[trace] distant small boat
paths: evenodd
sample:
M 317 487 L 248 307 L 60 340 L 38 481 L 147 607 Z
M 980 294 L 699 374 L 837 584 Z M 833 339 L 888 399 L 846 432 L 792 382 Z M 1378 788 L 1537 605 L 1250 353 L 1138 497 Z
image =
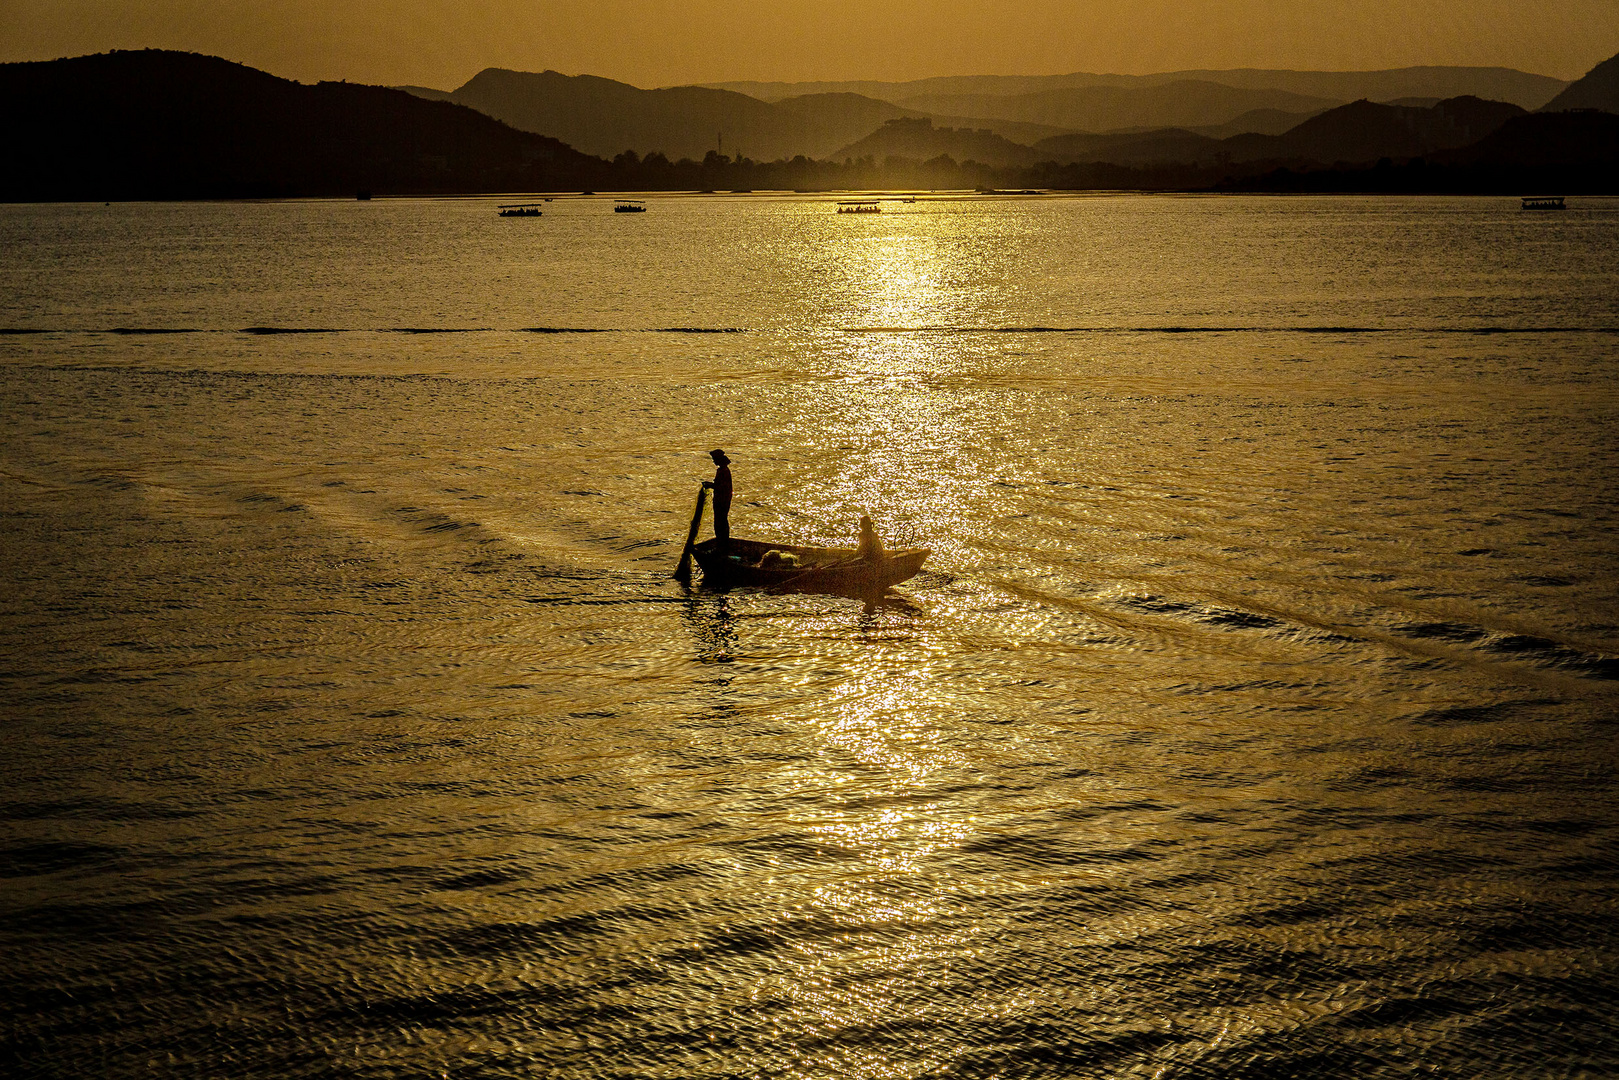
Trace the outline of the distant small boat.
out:
M 1522 210 L 1566 210 L 1565 196 L 1537 196 L 1535 197 L 1522 197 Z
M 837 214 L 873 214 L 882 212 L 880 204 L 877 200 L 852 200 L 848 201 L 839 201 L 837 208 Z
M 646 212 L 646 207 L 642 201 L 634 200 L 619 200 L 614 207 L 614 213 L 642 213 Z
M 530 203 L 528 204 L 505 204 L 497 207 L 500 217 L 538 217 L 543 214 L 539 204 Z
M 710 539 L 690 549 L 704 574 L 704 584 L 716 588 L 742 586 L 782 588 L 786 590 L 860 596 L 882 590 L 915 576 L 931 552 L 926 549 L 891 549 L 872 559 L 862 558 L 857 549 L 789 545 L 731 537 L 725 554 L 720 552 L 718 539 Z M 766 559 L 772 551 L 796 560 Z

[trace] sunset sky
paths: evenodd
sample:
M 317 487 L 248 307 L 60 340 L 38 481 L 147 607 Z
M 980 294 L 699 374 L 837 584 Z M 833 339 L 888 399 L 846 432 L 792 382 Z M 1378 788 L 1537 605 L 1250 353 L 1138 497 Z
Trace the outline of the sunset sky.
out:
M 330 79 L 454 88 L 486 66 L 596 74 L 646 86 L 725 80 L 904 79 L 953 74 L 1049 74 L 1079 71 L 1141 73 L 1188 68 L 1274 67 L 1345 70 L 1422 65 L 1499 65 L 1572 79 L 1619 50 L 1619 3 L 1614 0 L 1147 0 L 1024 0 L 1020 2 L 799 0 L 344 0 L 0 0 L 0 60 L 36 60 L 122 48 L 160 47 L 216 54 L 303 81 Z

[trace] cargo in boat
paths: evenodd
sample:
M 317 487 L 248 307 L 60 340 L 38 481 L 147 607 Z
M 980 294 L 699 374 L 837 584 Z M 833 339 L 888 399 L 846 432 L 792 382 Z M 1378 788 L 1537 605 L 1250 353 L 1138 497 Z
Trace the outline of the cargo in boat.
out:
M 704 573 L 705 585 L 721 588 L 737 586 L 778 587 L 799 591 L 863 594 L 884 589 L 915 576 L 930 553 L 928 549 L 894 549 L 872 557 L 862 557 L 857 549 L 793 545 L 731 537 L 723 554 L 716 538 L 693 546 L 692 553 Z

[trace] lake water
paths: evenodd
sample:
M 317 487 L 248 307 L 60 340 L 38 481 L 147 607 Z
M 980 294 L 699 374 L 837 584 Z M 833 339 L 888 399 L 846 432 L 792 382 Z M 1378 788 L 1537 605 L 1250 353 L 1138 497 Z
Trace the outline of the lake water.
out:
M 557 199 L 540 219 L 498 219 L 492 200 L 0 207 L 0 963 L 7 1076 L 813 1078 L 1599 1077 L 1619 1074 L 1619 544 L 1619 200 L 1534 215 L 1502 199 L 1219 198 L 938 199 L 841 217 L 821 198 L 653 197 L 646 215 L 614 215 L 604 199 Z M 865 511 L 890 543 L 932 548 L 926 570 L 873 609 L 836 597 L 685 588 L 669 578 L 712 446 L 734 459 L 737 535 L 850 545 Z

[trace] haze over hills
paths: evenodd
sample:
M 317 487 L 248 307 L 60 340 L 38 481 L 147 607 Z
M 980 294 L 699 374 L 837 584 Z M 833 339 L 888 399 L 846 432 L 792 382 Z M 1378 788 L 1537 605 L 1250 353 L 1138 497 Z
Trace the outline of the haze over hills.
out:
M 1244 133 L 1221 139 L 1177 128 L 1121 134 L 1071 134 L 1042 139 L 1030 149 L 968 133 L 929 128 L 925 121 L 897 120 L 842 151 L 840 155 L 899 156 L 926 159 L 943 154 L 999 165 L 1026 164 L 1041 161 L 1143 165 L 1166 163 L 1201 164 L 1216 163 L 1371 163 L 1383 158 L 1412 158 L 1464 146 L 1484 138 L 1525 111 L 1515 105 L 1463 96 L 1426 108 L 1377 104 L 1364 100 L 1340 106 L 1307 119 L 1282 135 Z
M 1588 106 L 1526 114 L 1515 104 L 1461 96 L 1429 106 L 1392 105 L 1360 100 L 1323 111 L 1279 134 L 1244 132 L 1222 138 L 1182 128 L 1103 134 L 1064 133 L 1021 143 L 971 123 L 944 123 L 861 95 L 827 94 L 769 103 L 726 91 L 647 92 L 608 80 L 502 73 L 479 84 L 489 100 L 516 86 L 518 103 L 533 85 L 574 94 L 572 122 L 634 129 L 654 106 L 668 105 L 666 124 L 754 118 L 754 134 L 813 126 L 861 132 L 830 152 L 843 160 L 745 158 L 706 150 L 699 161 L 626 153 L 611 161 L 585 154 L 553 137 L 516 129 L 465 105 L 381 87 L 334 83 L 305 86 L 214 57 L 150 50 L 0 66 L 0 91 L 10 107 L 0 117 L 0 135 L 11 154 L 0 176 L 0 199 L 172 198 L 319 195 L 581 190 L 802 189 L 1037 187 L 1057 189 L 1483 191 L 1541 188 L 1607 193 L 1619 186 L 1619 116 Z M 1599 66 L 1560 100 L 1609 102 L 1616 61 Z
M 709 152 L 742 153 L 759 161 L 802 156 L 821 159 L 893 119 L 922 117 L 924 112 L 848 92 L 811 93 L 768 103 L 733 91 L 693 86 L 649 90 L 594 76 L 568 76 L 552 71 L 533 73 L 490 68 L 452 92 L 404 85 L 398 89 L 429 99 L 450 101 L 473 108 L 519 129 L 552 135 L 587 153 L 611 158 L 625 151 L 701 159 Z M 1011 118 L 994 122 L 969 117 L 936 116 L 939 123 L 994 127 L 1007 138 L 1029 142 L 1064 132 L 1066 128 Z
M 929 118 L 894 118 L 865 138 L 845 146 L 833 155 L 834 159 L 854 159 L 869 158 L 880 162 L 892 157 L 926 161 L 944 155 L 958 161 L 974 161 L 996 166 L 1031 165 L 1042 159 L 1042 154 L 1033 147 L 1014 142 L 985 129 L 935 127 Z
M 859 128 L 868 132 L 896 117 L 895 108 L 888 103 L 855 94 L 812 94 L 775 101 L 776 107 L 793 113 L 835 118 L 852 129 Z M 1067 129 L 1045 124 L 1005 119 L 960 116 L 951 114 L 931 115 L 903 109 L 898 116 L 910 118 L 927 118 L 945 126 L 986 128 L 1011 141 L 1028 144 L 1050 136 L 1065 133 Z
M 1307 114 L 1341 104 L 1341 99 L 1304 96 L 1283 90 L 1236 88 L 1208 81 L 1181 80 L 1148 86 L 1067 88 L 1004 96 L 981 94 L 934 94 L 907 98 L 907 106 L 927 113 L 1011 119 L 1088 132 L 1223 124 L 1238 116 L 1258 109 Z
M 700 160 L 713 151 L 759 159 L 851 157 L 893 119 L 932 120 L 934 135 L 888 133 L 902 142 L 928 141 L 963 149 L 977 137 L 944 132 L 989 132 L 1001 140 L 981 140 L 985 160 L 1008 164 L 1028 157 L 1005 143 L 1031 146 L 1054 136 L 1079 133 L 1142 133 L 1170 128 L 1218 139 L 1246 133 L 1277 136 L 1309 118 L 1358 97 L 1426 104 L 1465 95 L 1539 106 L 1568 86 L 1563 81 L 1506 69 L 1425 67 L 1376 72 L 1231 71 L 1129 76 L 1079 74 L 1047 77 L 947 77 L 900 83 L 731 84 L 644 89 L 596 76 L 486 69 L 452 92 L 411 86 L 399 88 L 422 97 L 467 105 L 517 128 L 558 138 L 587 153 L 611 158 L 627 151 Z M 770 94 L 769 102 L 731 88 L 745 86 Z M 782 88 L 809 92 L 775 97 Z M 882 90 L 886 99 L 860 90 Z
M 1258 109 L 1250 111 L 1222 124 L 1190 126 L 1188 130 L 1212 138 L 1224 138 L 1241 133 L 1282 134 L 1313 116 L 1326 111 L 1322 108 L 1300 113 L 1274 109 Z M 1428 105 L 1437 103 L 1429 100 Z
M 828 135 L 816 115 L 795 114 L 736 92 L 699 87 L 647 90 L 590 75 L 568 76 L 552 71 L 535 73 L 489 68 L 449 95 L 449 100 L 474 108 L 523 130 L 549 133 L 585 152 L 609 157 L 630 149 L 642 154 L 658 150 L 670 157 L 702 157 L 729 134 L 730 151 L 741 150 L 761 159 L 806 152 L 838 140 L 838 134 Z M 853 127 L 858 131 L 894 115 L 912 115 L 906 110 L 890 105 L 878 107 L 881 115 L 858 118 Z
M 1144 75 L 1081 73 L 1047 76 L 944 76 L 904 82 L 860 81 L 830 82 L 716 82 L 703 85 L 732 90 L 767 101 L 808 93 L 849 92 L 906 105 L 913 98 L 938 95 L 982 95 L 1005 96 L 1090 87 L 1143 88 L 1181 81 L 1211 82 L 1240 89 L 1273 90 L 1331 99 L 1337 104 L 1363 98 L 1381 102 L 1410 97 L 1441 99 L 1467 95 L 1515 103 L 1530 111 L 1542 107 L 1569 84 L 1562 80 L 1507 68 L 1430 66 L 1372 71 L 1324 72 L 1275 69 L 1186 70 Z
M 1153 76 L 968 76 L 903 83 L 802 84 L 814 91 L 767 101 L 723 87 L 681 86 L 646 89 L 595 76 L 488 68 L 454 91 L 398 86 L 420 97 L 466 105 L 521 130 L 552 136 L 591 154 L 613 157 L 626 151 L 700 160 L 711 152 L 746 154 L 754 160 L 856 156 L 889 120 L 932 120 L 935 134 L 894 136 L 904 142 L 932 139 L 951 155 L 974 141 L 966 134 L 943 134 L 948 130 L 995 134 L 978 149 L 996 164 L 1011 164 L 1027 156 L 1004 143 L 1032 146 L 1043 139 L 1075 133 L 1138 133 L 1173 128 L 1220 139 L 1244 133 L 1279 134 L 1349 99 L 1348 91 L 1436 103 L 1422 93 L 1459 86 L 1489 86 L 1539 105 L 1568 85 L 1557 79 L 1498 68 L 1406 68 L 1394 71 L 1234 71 L 1207 74 L 1213 78 L 1175 78 L 1175 72 Z M 813 89 L 824 86 L 886 87 L 895 99 L 881 99 L 850 89 Z M 1289 87 L 1307 87 L 1340 95 L 1305 94 Z

